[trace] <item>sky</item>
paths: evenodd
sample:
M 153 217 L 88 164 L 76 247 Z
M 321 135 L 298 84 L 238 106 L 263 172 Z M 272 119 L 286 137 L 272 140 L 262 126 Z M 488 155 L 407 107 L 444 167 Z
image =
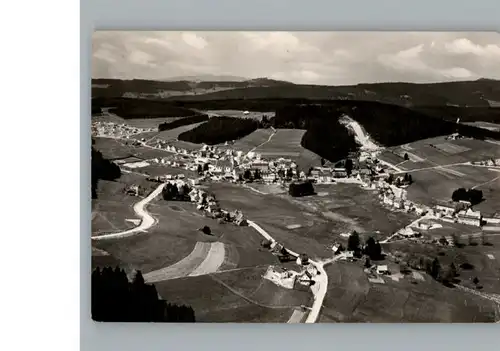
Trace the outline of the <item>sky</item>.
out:
M 394 81 L 403 82 L 431 82 L 467 80 L 482 78 L 500 79 L 500 34 L 492 32 L 471 32 L 467 33 L 453 32 L 211 32 L 133 31 L 98 31 L 93 33 L 92 46 L 92 78 L 144 79 L 161 80 L 180 76 L 227 75 L 250 78 L 265 77 L 304 84 L 347 85 L 351 84 Z

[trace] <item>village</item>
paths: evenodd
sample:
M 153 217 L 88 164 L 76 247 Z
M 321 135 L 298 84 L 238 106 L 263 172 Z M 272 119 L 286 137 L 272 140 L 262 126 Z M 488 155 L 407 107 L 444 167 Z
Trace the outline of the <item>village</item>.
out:
M 395 211 L 401 211 L 453 223 L 459 223 L 479 227 L 484 224 L 491 225 L 500 225 L 500 218 L 494 217 L 483 218 L 479 211 L 474 211 L 470 202 L 461 200 L 437 204 L 433 207 L 415 203 L 407 199 L 407 189 L 413 182 L 411 175 L 394 175 L 391 167 L 377 159 L 377 151 L 369 152 L 365 151 L 351 154 L 351 158 L 336 163 L 313 167 L 307 170 L 301 170 L 293 160 L 287 158 L 265 159 L 261 154 L 254 152 L 245 153 L 241 151 L 232 149 L 227 143 L 223 147 L 204 145 L 198 150 L 189 150 L 175 146 L 172 142 L 156 139 L 153 146 L 148 145 L 145 138 L 133 139 L 132 146 L 144 146 L 172 153 L 175 157 L 156 158 L 134 163 L 122 163 L 118 159 L 117 163 L 126 168 L 139 168 L 152 164 L 164 165 L 169 167 L 188 170 L 197 173 L 199 177 L 188 178 L 182 173 L 176 175 L 168 174 L 149 178 L 155 181 L 183 181 L 194 187 L 205 181 L 241 183 L 259 183 L 279 186 L 286 190 L 291 183 L 308 182 L 317 184 L 354 183 L 366 189 L 378 192 L 378 197 L 381 203 Z M 96 122 L 93 127 L 94 136 L 127 139 L 136 134 L 144 133 L 144 130 L 120 124 Z M 485 160 L 476 164 L 495 165 L 499 164 L 500 160 Z M 415 236 L 411 230 L 402 230 L 399 236 Z M 425 222 L 421 221 L 418 228 L 427 229 Z
M 381 204 L 395 212 L 413 213 L 418 218 L 407 226 L 397 231 L 381 242 L 384 243 L 402 240 L 413 240 L 440 245 L 455 245 L 452 237 L 428 240 L 421 234 L 442 226 L 438 221 L 463 224 L 480 228 L 486 224 L 498 229 L 500 225 L 500 218 L 492 217 L 484 218 L 479 211 L 475 211 L 469 201 L 451 201 L 430 206 L 415 203 L 407 199 L 407 188 L 414 182 L 410 174 L 395 175 L 392 166 L 377 159 L 378 150 L 364 151 L 351 154 L 349 158 L 333 164 L 326 162 L 306 170 L 300 170 L 297 164 L 291 159 L 280 157 L 275 159 L 265 158 L 258 152 L 244 152 L 231 148 L 231 142 L 221 146 L 202 145 L 197 151 L 174 146 L 175 142 L 162 140 L 130 139 L 134 135 L 144 133 L 142 129 L 109 123 L 93 128 L 95 135 L 127 140 L 133 146 L 147 147 L 168 152 L 171 157 L 158 157 L 133 163 L 116 162 L 123 168 L 136 169 L 152 164 L 161 165 L 188 171 L 198 177 L 188 177 L 182 173 L 148 177 L 149 181 L 164 182 L 177 188 L 178 199 L 192 202 L 206 216 L 217 220 L 221 223 L 232 223 L 239 226 L 249 225 L 241 211 L 228 211 L 221 209 L 215 196 L 198 187 L 205 182 L 229 182 L 239 184 L 248 184 L 252 183 L 272 185 L 282 188 L 284 193 L 290 184 L 304 183 L 321 184 L 349 183 L 358 185 L 365 189 L 376 193 Z M 313 277 L 318 273 L 312 265 L 308 264 L 308 255 L 304 253 L 297 257 L 290 254 L 282 244 L 263 242 L 262 247 L 271 251 L 283 262 L 294 260 L 303 269 L 299 272 L 276 266 L 270 266 L 264 277 L 283 287 L 292 288 L 298 283 L 302 285 L 314 285 Z M 380 282 L 380 277 L 391 273 L 387 265 L 373 265 L 364 269 L 372 281 Z M 332 245 L 332 251 L 339 259 L 351 261 L 357 260 L 354 251 L 345 249 L 340 243 L 336 242 Z M 141 190 L 133 184 L 125 190 L 130 194 L 138 196 Z M 499 160 L 487 160 L 478 164 L 496 165 Z M 351 233 L 340 236 L 348 237 Z

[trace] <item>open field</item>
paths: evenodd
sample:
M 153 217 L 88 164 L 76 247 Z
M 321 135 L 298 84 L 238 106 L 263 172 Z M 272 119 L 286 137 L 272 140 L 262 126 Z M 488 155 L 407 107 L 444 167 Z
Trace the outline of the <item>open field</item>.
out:
M 430 169 L 411 173 L 414 183 L 407 188 L 409 200 L 428 205 L 432 205 L 437 203 L 437 201 L 449 201 L 454 190 L 461 188 L 469 188 L 476 187 L 483 191 L 483 196 L 485 200 L 474 207 L 481 211 L 490 214 L 500 211 L 500 195 L 498 194 L 500 189 L 500 172 L 491 171 L 484 167 L 477 167 L 465 165 L 449 167 L 450 172 L 445 172 L 440 169 Z
M 500 283 L 498 276 L 500 269 L 500 236 L 496 235 L 486 235 L 486 239 L 489 245 L 482 245 L 480 237 L 475 237 L 471 245 L 468 240 L 462 237 L 459 241 L 464 247 L 444 246 L 446 247 L 427 244 L 422 244 L 405 241 L 390 243 L 383 246 L 384 251 L 393 253 L 402 252 L 411 257 L 418 257 L 422 256 L 432 258 L 437 257 L 444 270 L 453 262 L 458 269 L 459 276 L 457 277 L 460 284 L 470 288 L 475 288 L 472 279 L 477 276 L 482 287 L 481 291 L 485 293 L 498 293 L 500 290 Z M 460 266 L 464 263 L 468 263 L 472 265 L 471 269 L 461 269 Z M 430 276 L 425 278 L 430 281 Z
M 193 260 L 188 259 L 189 264 L 181 269 L 182 273 L 176 273 L 178 269 L 164 275 L 170 278 L 185 274 L 203 274 L 207 271 L 277 263 L 276 257 L 266 251 L 260 250 L 260 243 L 262 239 L 258 233 L 248 227 L 239 227 L 229 224 L 221 224 L 214 220 L 205 217 L 197 210 L 193 204 L 185 202 L 167 202 L 158 197 L 148 205 L 148 210 L 158 222 L 146 233 L 137 235 L 135 237 L 96 243 L 98 248 L 108 251 L 123 262 L 131 264 L 146 273 L 151 271 L 164 269 L 186 258 L 194 249 L 197 243 L 212 243 L 218 240 L 224 247 L 201 248 L 201 254 L 195 254 Z M 205 235 L 197 230 L 207 224 L 212 230 L 213 235 Z M 123 216 L 119 208 L 116 213 Z
M 404 163 L 403 167 L 407 169 L 412 169 L 467 162 L 470 161 L 479 161 L 500 157 L 500 147 L 492 143 L 476 139 L 469 139 L 447 140 L 443 137 L 438 137 L 434 138 L 421 140 L 406 145 L 390 148 L 383 153 L 384 157 L 390 153 L 402 156 L 407 152 L 411 161 Z M 411 154 L 424 161 L 412 160 Z M 412 167 L 413 162 L 417 164 Z
M 462 123 L 469 125 L 490 130 L 495 131 L 500 131 L 500 124 L 491 123 L 487 122 L 477 121 L 479 122 L 468 122 Z
M 272 129 L 257 129 L 252 133 L 240 139 L 235 141 L 233 145 L 230 145 L 230 147 L 236 150 L 242 151 L 246 153 L 258 146 L 267 141 L 272 134 Z M 221 148 L 225 148 L 222 145 Z
M 321 242 L 317 240 L 316 231 L 312 231 L 306 236 L 301 232 L 322 223 L 328 222 L 319 215 L 300 207 L 286 199 L 278 196 L 268 195 L 262 195 L 248 189 L 229 184 L 220 184 L 211 184 L 209 187 L 210 191 L 214 192 L 222 208 L 230 210 L 238 209 L 242 211 L 244 216 L 252 219 L 265 230 L 272 234 L 275 239 L 280 241 L 294 251 L 301 252 L 307 252 L 310 256 L 325 257 L 331 257 L 331 252 L 327 247 L 327 242 Z M 286 227 L 293 224 L 301 224 L 302 228 L 291 230 Z
M 260 153 L 264 156 L 277 157 L 298 157 L 303 149 L 300 144 L 302 137 L 306 130 L 292 129 L 278 129 L 272 139 L 267 143 L 257 148 L 255 151 Z
M 244 110 L 208 110 L 206 111 L 202 111 L 202 112 L 207 114 L 210 116 L 223 116 L 232 117 L 249 118 L 258 119 L 258 120 L 262 119 L 262 116 L 265 115 L 269 117 L 269 118 L 274 117 L 275 113 L 276 112 L 259 112 L 249 111 L 248 114 L 244 114 Z
M 153 142 L 157 139 L 168 141 L 176 140 L 178 136 L 182 133 L 195 128 L 200 125 L 204 123 L 205 123 L 205 121 L 203 122 L 195 123 L 175 128 L 174 129 L 157 132 L 154 139 L 147 144 L 152 145 L 156 144 Z
M 186 117 L 167 117 L 159 118 L 129 119 L 125 119 L 116 115 L 110 114 L 105 114 L 98 116 L 92 116 L 92 122 L 112 122 L 118 124 L 125 124 L 129 125 L 133 127 L 142 128 L 157 128 L 159 124 L 167 122 L 169 123 L 179 119 L 182 119 Z
M 136 184 L 145 189 L 145 196 L 155 187 L 151 183 L 146 181 L 143 177 L 124 173 L 120 178 L 114 181 L 110 181 L 100 180 L 98 184 L 97 191 L 98 198 L 92 200 L 92 234 L 116 232 L 132 228 L 135 225 L 126 219 L 137 219 L 132 206 L 137 202 L 141 200 L 141 197 L 136 197 L 125 194 L 124 189 L 129 185 Z
M 384 207 L 379 201 L 375 192 L 360 188 L 357 184 L 334 184 L 332 185 L 320 185 L 316 186 L 316 191 L 328 192 L 327 196 L 320 196 L 307 197 L 295 200 L 300 202 L 309 208 L 318 210 L 328 219 L 341 223 L 342 225 L 338 227 L 337 234 L 354 230 L 358 231 L 363 236 L 373 236 L 376 238 L 383 238 L 393 233 L 397 230 L 412 222 L 416 217 L 407 213 L 399 212 L 396 213 Z
M 156 283 L 156 287 L 160 295 L 169 302 L 190 305 L 195 309 L 197 322 L 268 322 L 272 323 L 287 322 L 296 306 L 309 302 L 310 298 L 309 294 L 298 291 L 284 289 L 272 283 L 261 278 L 263 268 L 248 268 L 250 269 L 193 277 L 183 278 Z
M 448 288 L 434 281 L 425 275 L 425 281 L 412 282 L 405 278 L 396 282 L 389 278 L 384 278 L 385 284 L 374 284 L 369 282 L 360 264 L 352 263 L 340 263 L 326 267 L 329 278 L 328 290 L 321 313 L 320 322 L 408 322 L 412 323 L 425 322 L 494 322 L 494 308 L 493 303 L 473 295 L 466 294 L 456 289 Z
M 301 169 L 307 169 L 313 165 L 318 166 L 320 163 L 320 157 L 301 146 L 301 140 L 306 130 L 294 129 L 278 129 L 273 137 L 267 142 L 258 147 L 255 151 L 261 154 L 263 158 L 277 158 L 281 157 L 285 158 L 289 158 L 295 161 Z
M 133 155 L 135 151 L 134 147 L 124 145 L 122 141 L 110 138 L 95 137 L 94 140 L 95 141 L 94 148 L 102 153 L 104 158 L 113 160 L 114 159 L 126 158 L 127 157 Z
M 331 245 L 336 241 L 346 241 L 338 234 L 355 229 L 361 233 L 379 238 L 383 238 L 410 223 L 414 217 L 404 213 L 394 213 L 380 205 L 374 194 L 358 187 L 357 185 L 340 184 L 318 187 L 317 191 L 326 189 L 330 192 L 328 196 L 310 196 L 302 198 L 290 198 L 287 194 L 276 196 L 259 194 L 247 189 L 228 184 L 211 184 L 209 190 L 214 191 L 223 208 L 242 210 L 244 214 L 253 220 L 274 236 L 277 240 L 282 242 L 293 250 L 299 252 L 305 252 L 314 257 L 331 257 Z M 291 225 L 295 229 L 288 229 Z

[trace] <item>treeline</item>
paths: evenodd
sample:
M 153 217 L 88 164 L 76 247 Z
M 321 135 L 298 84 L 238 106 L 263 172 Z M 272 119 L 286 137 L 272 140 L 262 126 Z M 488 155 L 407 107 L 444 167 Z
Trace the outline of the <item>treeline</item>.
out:
M 235 89 L 194 96 L 177 96 L 169 98 L 174 100 L 195 101 L 242 99 L 305 99 L 314 100 L 343 98 L 353 100 L 378 101 L 407 106 L 442 106 L 449 104 L 487 107 L 488 103 L 486 99 L 500 101 L 500 81 L 496 80 L 481 79 L 474 81 L 438 83 L 422 84 L 393 82 L 387 83 L 360 84 L 351 86 L 292 85 L 288 84 L 261 85 L 257 87 L 242 89 Z
M 208 115 L 200 114 L 199 115 L 188 117 L 182 118 L 171 122 L 167 122 L 159 124 L 158 129 L 159 132 L 169 130 L 183 126 L 201 122 L 206 121 L 209 119 Z
M 91 194 L 92 199 L 97 199 L 97 192 L 98 184 L 99 180 L 115 180 L 121 176 L 121 171 L 118 165 L 104 158 L 101 152 L 92 147 L 91 152 Z
M 276 111 L 274 122 L 275 128 L 295 128 L 308 129 L 302 140 L 303 146 L 331 161 L 336 161 L 342 155 L 355 148 L 354 137 L 349 135 L 346 128 L 338 124 L 338 118 L 345 114 L 356 120 L 377 143 L 386 146 L 395 146 L 419 140 L 458 132 L 463 135 L 480 139 L 489 138 L 500 139 L 500 133 L 466 125 L 459 124 L 434 117 L 397 105 L 386 104 L 378 102 L 343 100 L 335 100 L 324 104 L 294 105 L 284 107 Z
M 188 131 L 182 133 L 178 136 L 178 140 L 200 144 L 203 143 L 210 145 L 214 145 L 228 141 L 239 139 L 254 132 L 259 126 L 259 122 L 253 119 L 228 117 L 213 117 L 206 122 Z
M 354 136 L 349 133 L 346 127 L 342 125 L 335 119 L 331 120 L 321 121 L 317 120 L 313 121 L 302 138 L 301 143 L 303 147 L 332 162 L 347 158 L 349 153 L 358 149 Z
M 106 267 L 102 270 L 98 267 L 92 272 L 91 285 L 91 311 L 92 317 L 95 321 L 106 322 L 195 322 L 195 315 L 193 309 L 187 306 L 179 306 L 174 304 L 170 304 L 160 298 L 154 285 L 145 283 L 144 279 L 140 271 L 137 272 L 132 282 L 129 281 L 125 272 L 123 269 Z
M 297 105 L 289 105 L 277 110 L 275 116 L 272 120 L 275 128 L 307 129 L 301 141 L 301 145 L 307 149 L 330 161 L 336 161 L 346 158 L 351 151 L 357 150 L 358 146 L 355 141 L 354 136 L 350 134 L 346 127 L 340 124 L 338 120 L 340 113 L 339 109 L 335 105 L 329 104 L 324 105 L 316 104 L 301 104 Z
M 184 117 L 201 115 L 199 113 L 186 108 L 181 107 L 164 100 L 159 100 L 131 98 L 127 98 L 115 97 L 111 98 L 99 97 L 91 99 L 92 111 L 96 111 L 101 108 L 109 108 L 109 112 L 113 113 L 125 119 L 142 118 L 178 117 Z
M 273 112 L 277 109 L 290 105 L 306 103 L 310 101 L 306 99 L 279 99 L 273 98 L 253 99 L 241 98 L 239 99 L 221 99 L 201 101 L 181 100 L 169 100 L 173 105 L 181 107 L 203 110 L 235 110 L 261 112 Z

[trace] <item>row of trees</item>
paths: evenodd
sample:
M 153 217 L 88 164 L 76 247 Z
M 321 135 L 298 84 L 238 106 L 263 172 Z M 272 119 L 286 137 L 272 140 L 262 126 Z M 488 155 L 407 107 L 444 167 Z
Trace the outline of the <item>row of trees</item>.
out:
M 91 195 L 92 199 L 97 199 L 97 192 L 98 184 L 99 180 L 115 180 L 121 176 L 121 171 L 118 165 L 104 158 L 101 152 L 92 147 L 91 150 Z
M 368 256 L 372 260 L 379 260 L 383 259 L 383 257 L 381 245 L 378 240 L 376 241 L 373 237 L 369 237 L 366 241 L 365 245 L 363 248 L 359 234 L 354 230 L 348 238 L 347 246 L 347 250 L 353 251 L 355 256 L 360 257 L 364 254 Z
M 387 181 L 389 184 L 393 184 L 397 186 L 399 186 L 403 184 L 411 184 L 413 183 L 413 179 L 411 174 L 405 173 L 404 177 L 403 175 L 403 180 L 401 181 L 399 177 L 394 177 L 394 175 L 392 173 L 388 175 Z
M 146 284 L 140 271 L 137 271 L 132 282 L 129 281 L 125 272 L 123 269 L 107 267 L 103 269 L 97 268 L 92 272 L 91 285 L 91 309 L 92 317 L 95 321 L 108 322 L 195 322 L 195 316 L 194 311 L 191 307 L 172 304 L 168 303 L 164 300 L 160 299 L 155 286 L 151 284 Z
M 179 140 L 200 144 L 204 143 L 209 145 L 213 145 L 223 143 L 227 141 L 236 140 L 252 133 L 259 127 L 259 122 L 253 119 L 247 118 L 219 117 L 213 117 L 206 122 L 188 131 L 181 133 L 178 137 Z
M 471 203 L 473 205 L 480 203 L 483 199 L 483 194 L 481 190 L 475 189 L 470 189 L 466 190 L 465 188 L 460 188 L 455 190 L 452 194 L 452 200 L 457 202 L 458 201 L 467 201 Z
M 162 191 L 162 196 L 164 200 L 171 201 L 188 201 L 189 199 L 189 193 L 191 192 L 191 188 L 186 184 L 182 184 L 184 185 L 178 187 L 176 184 L 168 183 L 165 186 Z

